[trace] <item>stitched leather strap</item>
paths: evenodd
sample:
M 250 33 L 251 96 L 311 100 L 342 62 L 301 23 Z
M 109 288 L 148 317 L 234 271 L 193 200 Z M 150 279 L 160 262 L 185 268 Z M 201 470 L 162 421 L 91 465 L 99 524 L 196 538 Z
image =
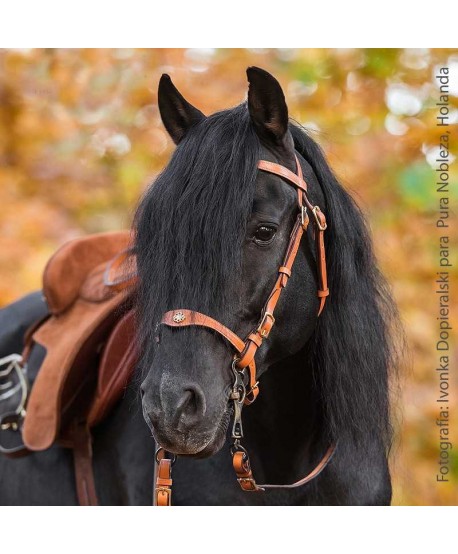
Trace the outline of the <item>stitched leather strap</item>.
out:
M 159 461 L 158 470 L 158 474 L 156 482 L 155 497 L 155 505 L 160 506 L 170 506 L 171 504 L 172 485 L 171 470 L 171 460 L 165 458 Z
M 258 163 L 258 168 L 263 171 L 270 173 L 275 174 L 287 180 L 306 193 L 307 191 L 307 185 L 303 177 L 301 168 L 299 163 L 297 157 L 295 157 L 297 166 L 297 175 L 285 167 L 279 164 L 272 162 L 264 160 L 260 160 Z
M 313 216 L 315 231 L 316 263 L 317 263 L 319 287 L 317 293 L 320 300 L 318 315 L 321 315 L 325 304 L 326 298 L 329 294 L 327 279 L 326 261 L 324 239 L 324 235 L 327 225 L 325 216 L 318 206 L 314 206 L 307 197 L 307 185 L 303 177 L 301 166 L 296 155 L 297 175 L 292 172 L 283 166 L 263 160 L 258 162 L 258 168 L 264 171 L 275 174 L 286 180 L 298 188 L 298 201 L 299 207 L 306 206 Z
M 242 351 L 245 345 L 244 341 L 237 336 L 236 334 L 219 322 L 207 315 L 194 311 L 186 309 L 177 309 L 166 312 L 163 316 L 161 323 L 171 327 L 183 327 L 195 325 L 209 328 L 217 332 L 225 338 L 238 352 Z
M 322 213 L 316 210 L 315 213 L 320 220 L 323 227 L 317 227 L 315 231 L 316 255 L 318 270 L 319 286 L 317 294 L 320 300 L 320 305 L 318 313 L 318 317 L 322 313 L 326 299 L 329 294 L 329 290 L 327 280 L 327 272 L 324 239 L 324 231 L 326 228 L 326 221 Z
M 73 425 L 71 435 L 73 443 L 73 452 L 78 503 L 83 506 L 98 506 L 92 463 L 92 437 L 89 429 L 85 421 L 75 421 Z
M 293 483 L 280 485 L 270 484 L 262 484 L 258 485 L 254 479 L 248 455 L 246 451 L 238 450 L 233 453 L 233 467 L 242 490 L 249 492 L 254 492 L 263 491 L 269 489 L 291 489 L 303 486 L 318 476 L 325 468 L 331 459 L 336 449 L 336 445 L 331 445 L 315 468 L 311 472 L 301 479 Z
M 155 475 L 154 479 L 155 483 L 154 499 L 153 504 L 155 506 L 171 506 L 172 490 L 172 466 L 175 458 L 169 458 L 166 451 L 160 447 L 156 453 L 156 458 Z
M 302 216 L 299 215 L 293 228 L 284 260 L 278 271 L 278 277 L 263 309 L 260 321 L 256 330 L 248 335 L 243 352 L 236 365 L 242 369 L 252 362 L 258 349 L 261 345 L 264 339 L 268 337 L 275 322 L 274 312 L 282 291 L 286 285 L 291 274 L 293 264 L 295 260 L 304 231 L 309 221 L 302 222 Z
M 183 327 L 195 325 L 207 328 L 217 332 L 229 342 L 240 355 L 245 347 L 245 342 L 232 331 L 224 325 L 210 317 L 199 312 L 183 309 L 178 309 L 164 313 L 161 323 L 170 327 Z M 256 367 L 254 358 L 244 367 L 248 367 L 249 382 L 249 386 L 245 400 L 245 404 L 250 405 L 256 398 L 259 391 L 256 379 Z

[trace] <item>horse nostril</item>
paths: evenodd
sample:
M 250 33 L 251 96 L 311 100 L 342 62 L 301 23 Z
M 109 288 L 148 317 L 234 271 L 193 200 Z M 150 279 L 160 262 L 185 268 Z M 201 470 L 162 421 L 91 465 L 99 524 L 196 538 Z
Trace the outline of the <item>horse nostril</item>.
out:
M 186 388 L 177 406 L 177 414 L 180 426 L 189 427 L 194 425 L 205 415 L 206 409 L 206 405 L 205 396 L 201 388 L 197 385 L 193 385 Z

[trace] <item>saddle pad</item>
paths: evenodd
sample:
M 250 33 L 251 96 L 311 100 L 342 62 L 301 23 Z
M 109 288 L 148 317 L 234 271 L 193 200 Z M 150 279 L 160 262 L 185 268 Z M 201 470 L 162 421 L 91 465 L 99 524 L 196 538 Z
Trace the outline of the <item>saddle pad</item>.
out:
M 43 450 L 50 447 L 58 436 L 60 431 L 76 412 L 84 414 L 84 403 L 89 404 L 95 389 L 101 350 L 110 332 L 125 310 L 124 306 L 128 298 L 128 292 L 117 294 L 103 303 L 96 303 L 78 299 L 69 310 L 58 316 L 52 316 L 33 334 L 33 341 L 46 348 L 46 356 L 33 387 L 29 400 L 23 428 L 23 443 L 31 450 Z

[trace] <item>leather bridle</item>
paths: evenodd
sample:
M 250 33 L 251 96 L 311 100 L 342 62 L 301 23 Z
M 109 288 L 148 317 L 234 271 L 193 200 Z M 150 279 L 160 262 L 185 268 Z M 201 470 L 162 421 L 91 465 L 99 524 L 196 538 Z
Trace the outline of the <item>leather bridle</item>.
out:
M 233 446 L 231 450 L 234 469 L 239 483 L 243 491 L 261 491 L 274 488 L 293 488 L 301 486 L 315 478 L 325 467 L 334 453 L 335 445 L 331 445 L 316 467 L 306 476 L 295 483 L 284 485 L 257 484 L 252 474 L 248 454 L 240 442 L 243 437 L 243 432 L 241 416 L 243 406 L 253 403 L 260 391 L 256 377 L 255 355 L 265 339 L 267 339 L 275 322 L 274 312 L 282 291 L 288 283 L 301 240 L 310 222 L 309 212 L 313 218 L 318 280 L 319 316 L 323 310 L 329 291 L 328 286 L 324 239 L 324 232 L 327 227 L 325 216 L 319 207 L 310 202 L 307 195 L 307 185 L 299 162 L 296 156 L 297 174 L 281 165 L 260 159 L 257 167 L 262 171 L 280 176 L 285 182 L 295 187 L 297 192 L 298 214 L 290 238 L 282 264 L 278 270 L 278 276 L 263 308 L 257 325 L 244 340 L 224 325 L 209 316 L 196 311 L 185 309 L 177 309 L 165 312 L 160 324 L 177 328 L 191 326 L 205 327 L 218 333 L 231 344 L 235 351 L 232 367 L 234 381 L 230 398 L 234 407 L 234 419 L 232 431 Z M 160 447 L 156 454 L 157 469 L 155 505 L 171 505 L 171 470 L 175 457 Z

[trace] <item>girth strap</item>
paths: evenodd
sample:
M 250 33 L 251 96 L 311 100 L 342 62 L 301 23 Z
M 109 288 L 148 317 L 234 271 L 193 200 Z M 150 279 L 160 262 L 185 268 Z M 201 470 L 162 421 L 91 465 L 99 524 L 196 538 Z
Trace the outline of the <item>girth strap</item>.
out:
M 98 502 L 92 464 L 92 437 L 86 421 L 79 421 L 75 420 L 72 425 L 71 436 L 73 443 L 73 454 L 77 493 L 79 504 L 83 506 L 97 506 Z

